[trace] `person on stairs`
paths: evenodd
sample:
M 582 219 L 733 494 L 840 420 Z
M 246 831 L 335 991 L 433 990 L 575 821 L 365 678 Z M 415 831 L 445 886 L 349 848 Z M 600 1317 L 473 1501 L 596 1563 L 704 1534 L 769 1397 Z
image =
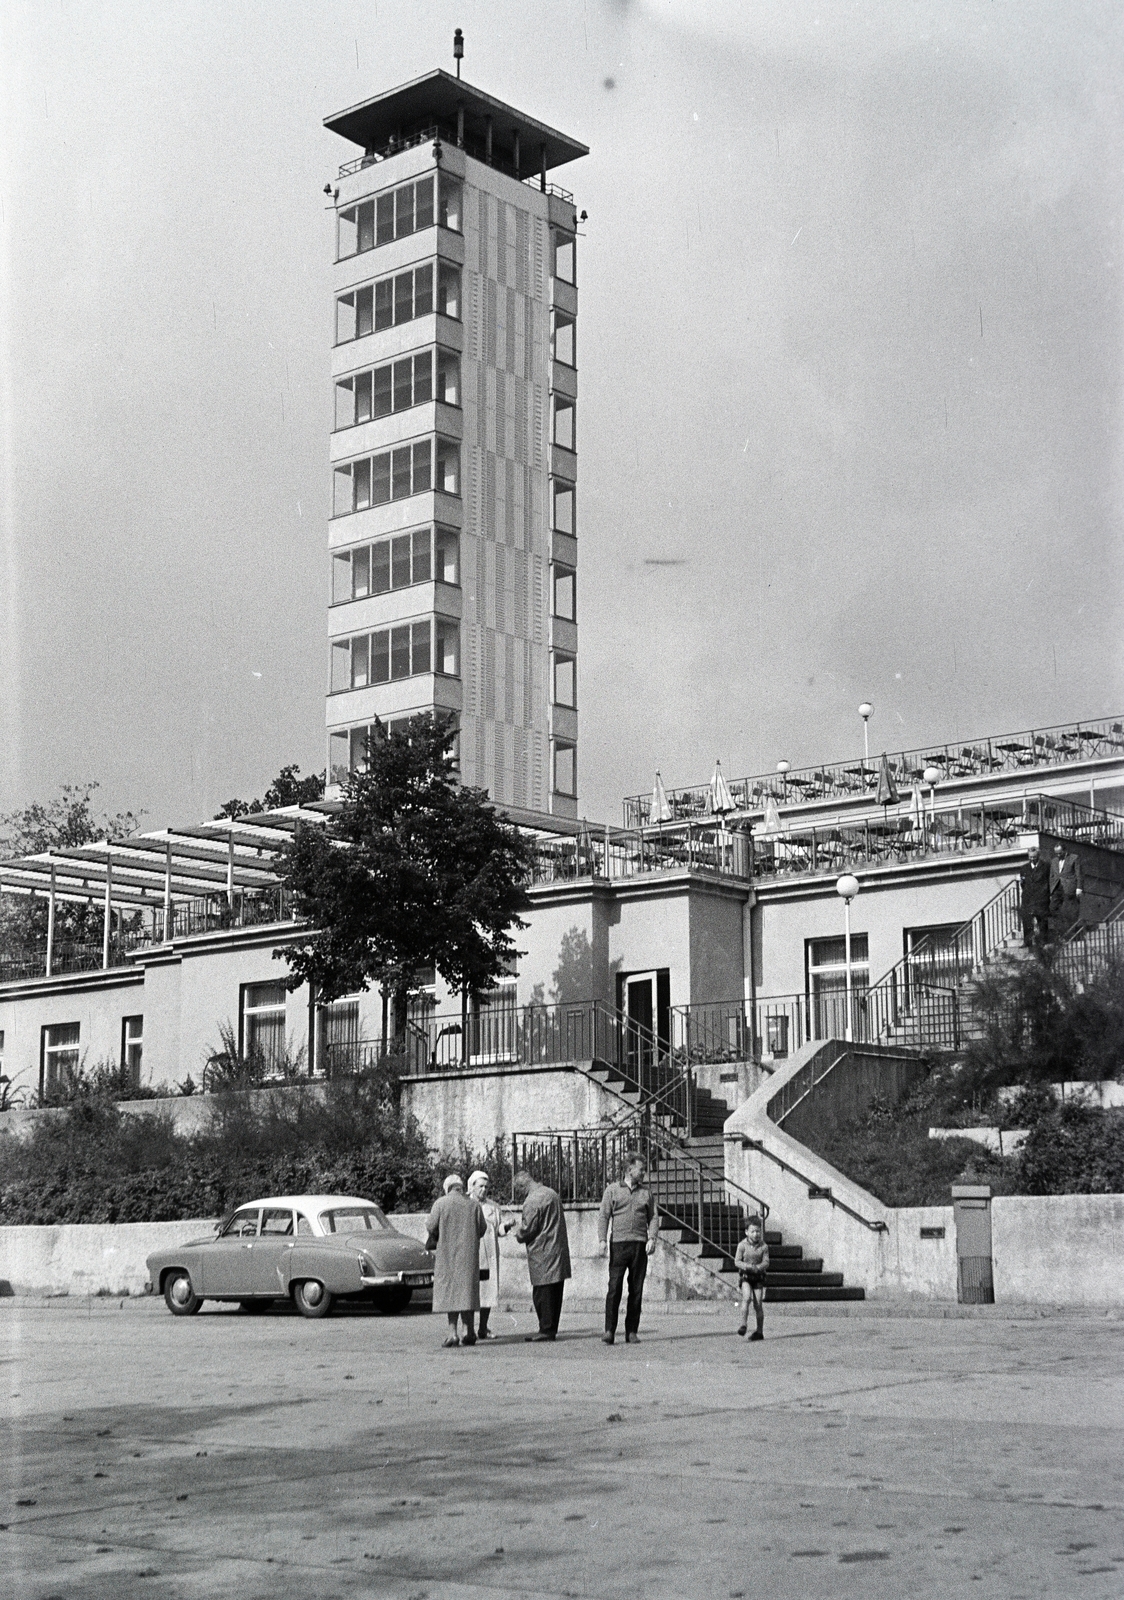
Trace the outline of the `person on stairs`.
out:
M 755 1314 L 756 1330 L 750 1337 L 751 1341 L 763 1340 L 763 1298 L 769 1263 L 769 1250 L 764 1238 L 760 1217 L 753 1215 L 747 1219 L 744 1239 L 739 1242 L 735 1255 L 735 1264 L 738 1270 L 741 1296 L 741 1320 L 737 1331 L 740 1336 L 746 1336 L 749 1308 L 752 1300 Z

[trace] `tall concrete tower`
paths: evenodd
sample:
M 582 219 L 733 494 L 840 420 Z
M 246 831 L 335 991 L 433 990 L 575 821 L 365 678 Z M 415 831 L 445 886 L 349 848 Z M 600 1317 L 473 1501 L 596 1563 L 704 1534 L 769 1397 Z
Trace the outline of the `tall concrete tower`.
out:
M 548 171 L 587 153 L 586 147 L 440 70 L 326 119 L 326 126 L 362 149 L 332 184 L 337 229 L 334 308 L 330 638 L 329 772 L 333 782 L 361 763 L 370 728 L 429 711 L 456 721 L 461 777 L 511 808 L 577 815 L 576 215 L 572 195 L 547 182 Z

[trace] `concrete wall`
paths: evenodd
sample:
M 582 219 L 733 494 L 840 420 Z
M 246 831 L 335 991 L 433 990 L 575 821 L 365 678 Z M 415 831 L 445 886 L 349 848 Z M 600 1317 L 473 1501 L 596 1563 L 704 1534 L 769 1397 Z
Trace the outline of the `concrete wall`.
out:
M 203 1219 L 179 1223 L 0 1227 L 0 1293 L 22 1295 L 143 1295 L 146 1256 L 155 1250 L 213 1233 L 213 1220 Z M 659 1243 L 649 1265 L 645 1294 L 648 1301 L 719 1298 L 729 1299 L 727 1292 L 709 1273 L 665 1243 Z M 570 1301 L 599 1302 L 606 1291 L 607 1263 L 597 1255 L 596 1206 L 578 1206 L 566 1210 L 573 1271 L 566 1293 Z M 500 1300 L 526 1310 L 532 1301 L 524 1248 L 509 1237 L 501 1241 Z M 396 1214 L 390 1218 L 396 1228 L 415 1239 L 424 1240 L 426 1213 Z
M 436 1150 L 455 1153 L 463 1140 L 473 1152 L 480 1152 L 518 1132 L 565 1131 L 607 1123 L 627 1114 L 623 1102 L 600 1087 L 595 1081 L 571 1067 L 532 1066 L 503 1069 L 491 1068 L 408 1079 L 403 1082 L 403 1104 L 418 1120 L 430 1145 Z
M 991 1204 L 992 1220 L 993 1277 L 996 1303 L 1013 1302 L 1124 1306 L 1124 1195 L 996 1196 Z
M 918 1057 L 850 1047 L 834 1041 L 820 1047 L 817 1055 L 809 1057 L 821 1071 L 839 1056 L 844 1056 L 783 1121 L 784 1130 L 795 1139 L 813 1145 L 832 1128 L 862 1115 L 875 1097 L 880 1096 L 896 1105 L 925 1074 L 925 1066 Z M 780 1086 L 774 1082 L 774 1093 Z

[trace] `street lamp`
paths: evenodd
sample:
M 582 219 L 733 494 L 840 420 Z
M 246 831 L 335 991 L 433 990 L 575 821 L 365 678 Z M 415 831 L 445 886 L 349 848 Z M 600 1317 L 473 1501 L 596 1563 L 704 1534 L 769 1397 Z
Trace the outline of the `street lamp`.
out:
M 858 708 L 859 714 L 863 721 L 864 743 L 864 767 L 869 761 L 869 744 L 868 723 L 874 709 L 873 705 L 864 701 Z
M 858 894 L 860 886 L 856 877 L 851 874 L 845 874 L 836 879 L 836 891 L 844 903 L 846 996 L 846 1009 L 845 1040 L 850 1043 L 853 1039 L 853 1030 L 852 1023 L 853 1009 L 850 910 L 851 903 Z
M 923 770 L 923 781 L 930 787 L 930 823 L 931 829 L 935 830 L 935 786 L 942 776 L 940 769 L 934 765 L 929 765 Z
M 781 775 L 784 800 L 787 801 L 787 775 L 790 768 L 790 763 L 786 760 L 782 760 L 777 763 L 776 771 Z

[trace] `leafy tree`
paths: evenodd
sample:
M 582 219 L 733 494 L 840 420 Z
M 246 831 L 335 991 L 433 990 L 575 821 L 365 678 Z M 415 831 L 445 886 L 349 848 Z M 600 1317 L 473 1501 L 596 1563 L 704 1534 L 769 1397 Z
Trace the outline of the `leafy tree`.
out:
M 261 798 L 248 801 L 237 799 L 228 800 L 217 813 L 215 820 L 226 818 L 232 819 L 322 799 L 325 785 L 325 774 L 310 774 L 301 778 L 297 763 L 284 766 Z
M 53 848 L 76 848 L 99 840 L 123 838 L 139 830 L 140 815 L 131 811 L 95 814 L 92 796 L 100 785 L 91 782 L 62 786 L 59 796 L 46 804 L 38 802 L 0 817 L 0 858 L 9 859 L 41 853 Z M 13 959 L 46 947 L 48 910 L 46 898 L 0 895 L 0 948 Z M 56 906 L 55 937 L 60 942 L 92 943 L 102 939 L 102 904 L 59 901 Z
M 531 862 L 530 845 L 488 805 L 485 792 L 457 784 L 450 752 L 452 734 L 427 714 L 389 732 L 380 728 L 369 743 L 367 769 L 346 779 L 344 806 L 325 828 L 305 827 L 287 851 L 282 868 L 299 916 L 313 929 L 304 940 L 276 954 L 289 962 L 289 988 L 309 982 L 326 1002 L 376 983 L 393 994 L 396 1030 L 404 1032 L 408 997 L 419 969 L 432 966 L 461 994 L 491 988 L 517 954 L 510 931 L 525 926 L 517 914 L 528 905 L 525 886 Z

